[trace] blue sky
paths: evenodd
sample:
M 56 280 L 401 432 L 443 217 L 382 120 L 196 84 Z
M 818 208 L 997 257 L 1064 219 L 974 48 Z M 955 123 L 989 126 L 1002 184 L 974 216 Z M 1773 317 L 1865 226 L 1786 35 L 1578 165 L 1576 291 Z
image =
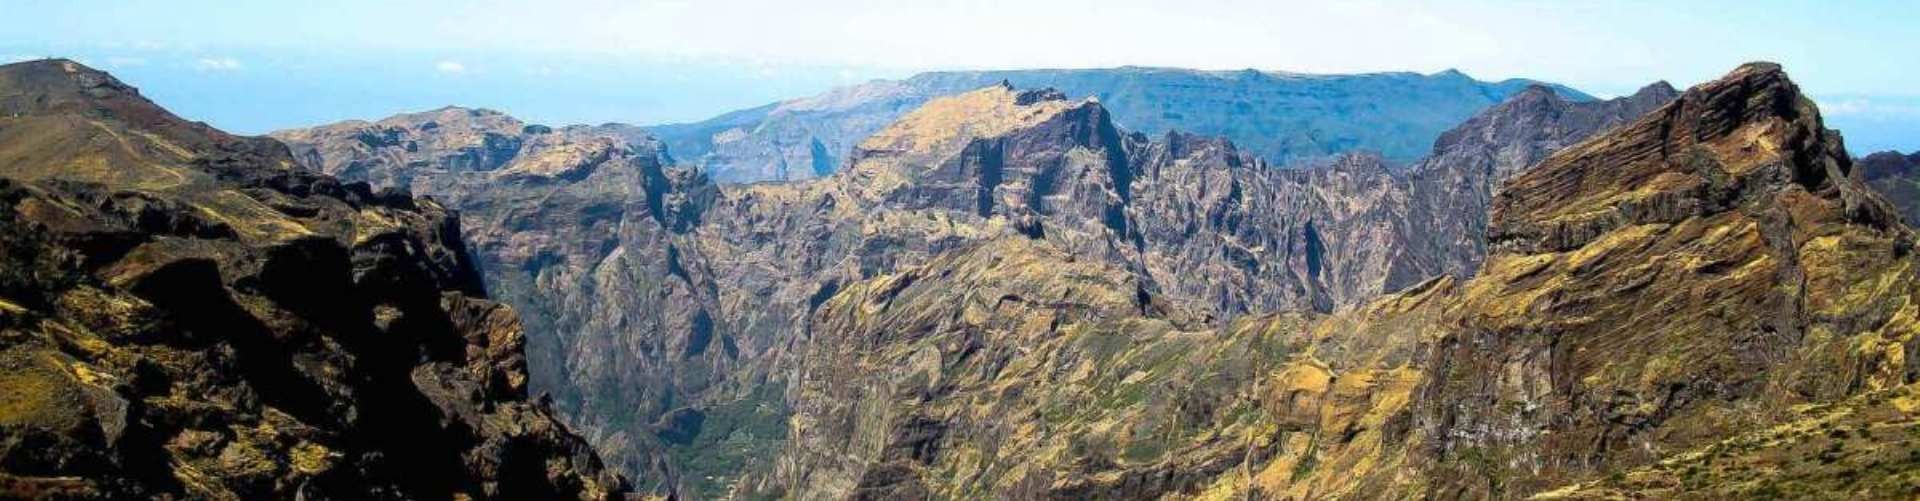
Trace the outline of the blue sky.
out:
M 1459 69 L 1482 79 L 1523 77 L 1557 81 L 1600 95 L 1624 93 L 1661 78 L 1683 87 L 1714 77 L 1744 61 L 1780 61 L 1849 139 L 1851 150 L 1920 149 L 1920 42 L 1912 32 L 1920 1 L 1515 2 L 1482 0 L 1308 3 L 1243 0 L 957 1 L 499 1 L 299 2 L 0 0 L 0 61 L 45 56 L 72 57 L 113 72 L 185 116 L 243 133 L 458 104 L 494 108 L 545 123 L 685 121 L 878 77 L 902 77 L 921 70 L 1142 65 L 1227 69 L 1252 68 L 1319 73 Z

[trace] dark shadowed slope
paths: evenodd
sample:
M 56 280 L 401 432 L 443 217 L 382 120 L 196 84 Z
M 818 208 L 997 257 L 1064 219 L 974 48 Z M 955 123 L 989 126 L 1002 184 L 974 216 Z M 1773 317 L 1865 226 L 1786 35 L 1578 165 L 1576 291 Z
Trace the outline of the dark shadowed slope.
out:
M 1905 221 L 1910 225 L 1920 221 L 1920 152 L 1909 154 L 1889 151 L 1874 153 L 1857 160 L 1859 175 L 1864 182 L 1898 207 Z

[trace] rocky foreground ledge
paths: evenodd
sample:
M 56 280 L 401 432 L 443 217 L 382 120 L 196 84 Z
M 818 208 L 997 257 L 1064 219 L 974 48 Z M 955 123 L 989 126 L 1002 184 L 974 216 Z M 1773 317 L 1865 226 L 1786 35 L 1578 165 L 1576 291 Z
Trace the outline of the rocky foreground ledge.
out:
M 627 489 L 543 404 L 528 401 L 520 322 L 509 308 L 488 300 L 452 213 L 434 204 L 295 169 L 286 148 L 274 140 L 234 137 L 166 112 L 111 76 L 63 59 L 0 65 L 0 498 L 377 499 L 606 499 Z

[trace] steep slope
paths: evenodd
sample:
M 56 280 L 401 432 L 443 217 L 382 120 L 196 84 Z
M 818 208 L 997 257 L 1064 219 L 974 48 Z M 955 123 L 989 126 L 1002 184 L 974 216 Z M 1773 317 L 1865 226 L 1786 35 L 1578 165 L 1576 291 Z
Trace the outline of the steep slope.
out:
M 552 393 L 561 412 L 610 459 L 652 490 L 672 491 L 676 476 L 650 426 L 681 400 L 710 386 L 710 378 L 691 374 L 727 374 L 730 356 L 718 349 L 702 357 L 710 343 L 732 342 L 710 338 L 716 329 L 711 314 L 702 313 L 713 298 L 705 288 L 681 277 L 678 247 L 692 247 L 685 232 L 700 221 L 700 207 L 709 203 L 712 188 L 692 173 L 662 167 L 668 160 L 649 136 L 616 126 L 554 128 L 524 123 L 498 112 L 452 107 L 369 122 L 351 121 L 317 128 L 273 133 L 315 170 L 431 196 L 460 212 L 479 267 L 492 292 L 524 314 L 533 389 Z
M 1389 73 L 1346 75 L 1314 75 L 1253 71 L 1205 71 L 1165 68 L 1122 67 L 1106 69 L 933 72 L 898 81 L 882 80 L 832 90 L 823 94 L 730 113 L 703 122 L 649 127 L 677 154 L 699 165 L 720 182 L 809 179 L 835 172 L 863 139 L 929 100 L 1004 82 L 1022 88 L 1055 88 L 1074 98 L 1095 97 L 1112 113 L 1118 126 L 1150 134 L 1180 131 L 1228 138 L 1255 156 L 1277 165 L 1361 150 L 1381 153 L 1391 162 L 1404 164 L 1420 157 L 1438 134 L 1481 110 L 1525 89 L 1531 81 L 1480 82 L 1454 71 L 1433 74 Z M 1586 96 L 1561 87 L 1561 94 L 1579 101 Z
M 1864 182 L 1896 206 L 1904 219 L 1909 225 L 1920 221 L 1920 152 L 1909 154 L 1888 151 L 1874 153 L 1858 160 L 1858 172 Z
M 871 137 L 850 155 L 848 168 L 825 179 L 787 184 L 717 185 L 692 172 L 671 168 L 646 139 L 618 139 L 612 153 L 575 176 L 500 175 L 605 135 L 550 133 L 547 146 L 518 131 L 540 129 L 488 113 L 451 110 L 279 133 L 316 169 L 374 180 L 397 179 L 462 211 L 488 284 L 527 317 L 534 389 L 551 392 L 573 424 L 638 478 L 665 479 L 671 466 L 700 494 L 724 490 L 744 473 L 771 468 L 763 451 L 786 441 L 787 391 L 798 351 L 813 342 L 812 313 L 849 283 L 911 268 L 939 254 L 1003 236 L 1026 235 L 1134 274 L 1142 291 L 1185 303 L 1200 318 L 1224 319 L 1252 312 L 1297 309 L 1332 310 L 1449 270 L 1438 263 L 1478 263 L 1480 246 L 1453 248 L 1425 242 L 1462 235 L 1429 233 L 1409 220 L 1437 201 L 1459 219 L 1481 219 L 1496 179 L 1490 172 L 1460 180 L 1433 176 L 1417 185 L 1373 155 L 1340 156 L 1308 169 L 1278 170 L 1227 141 L 1173 132 L 1157 138 L 1124 132 L 1099 102 L 1069 100 L 1060 92 L 995 85 L 928 103 Z M 1613 115 L 1643 111 L 1659 99 L 1572 104 L 1547 94 L 1549 105 L 1500 108 L 1503 119 L 1553 127 L 1526 152 L 1545 151 L 1614 123 Z M 1441 150 L 1469 160 L 1498 148 L 1534 135 L 1489 133 L 1486 139 L 1449 143 Z M 492 142 L 522 146 L 491 164 L 472 160 Z M 1420 258 L 1415 248 L 1467 255 Z
M 1396 262 L 1383 290 L 1397 290 L 1442 272 L 1464 277 L 1477 268 L 1485 254 L 1485 216 L 1501 183 L 1563 148 L 1576 144 L 1590 136 L 1631 121 L 1675 99 L 1679 93 L 1665 82 L 1656 82 L 1626 97 L 1602 101 L 1569 101 L 1550 88 L 1535 86 L 1451 129 L 1438 138 L 1430 155 L 1411 168 L 1403 183 L 1411 208 L 1405 228 L 1414 231 L 1404 259 Z
M 1904 433 L 1918 415 L 1909 395 L 1920 374 L 1906 362 L 1920 345 L 1912 232 L 1856 178 L 1838 135 L 1823 128 L 1817 111 L 1776 65 L 1751 63 L 1644 116 L 1558 153 L 1508 181 L 1494 202 L 1487 262 L 1473 279 L 1438 278 L 1399 294 L 1323 317 L 1246 317 L 1216 329 L 1188 329 L 1178 304 L 1143 288 L 1123 318 L 1128 273 L 1043 244 L 996 241 L 932 259 L 925 267 L 850 285 L 816 314 L 815 339 L 798 367 L 794 447 L 763 489 L 803 496 L 1026 497 L 1515 498 L 1537 493 L 1601 495 L 1624 486 L 1698 495 L 1808 492 L 1822 486 L 1867 499 L 1911 495 L 1913 477 L 1901 465 L 1920 449 Z
M 1895 220 L 1888 206 L 1847 175 L 1852 166 L 1836 134 L 1821 127 L 1818 113 L 1776 65 L 1753 64 L 1699 87 L 1633 123 L 1563 151 L 1508 182 L 1496 200 L 1488 238 L 1492 252 L 1480 273 L 1441 301 L 1420 345 L 1428 355 L 1414 364 L 1424 375 L 1409 412 L 1418 446 L 1410 447 L 1429 480 L 1402 487 L 1441 496 L 1516 496 L 1634 466 L 1790 418 L 1783 410 L 1800 403 L 1837 401 L 1857 392 L 1912 384 L 1915 373 L 1902 362 L 1914 343 L 1911 232 Z M 1356 336 L 1376 336 L 1376 328 L 1360 328 Z
M 1912 236 L 1884 202 L 1848 175 L 1852 165 L 1836 134 L 1822 128 L 1818 112 L 1775 65 L 1753 64 L 1690 91 L 1679 100 L 1608 136 L 1570 148 L 1508 183 L 1495 204 L 1488 240 L 1494 254 L 1462 300 L 1464 329 L 1440 341 L 1426 394 L 1450 405 L 1430 411 L 1436 453 L 1446 459 L 1476 454 L 1497 465 L 1519 457 L 1532 471 L 1509 472 L 1506 483 L 1446 486 L 1471 492 L 1530 489 L 1613 465 L 1644 463 L 1668 451 L 1684 450 L 1727 435 L 1728 427 L 1763 425 L 1780 419 L 1768 411 L 1803 402 L 1837 400 L 1861 389 L 1909 384 L 1912 372 L 1883 347 L 1913 343 L 1911 317 Z M 1460 479 L 1499 471 L 1463 464 Z
M 0 308 L 0 497 L 159 498 L 610 498 L 625 490 L 624 481 L 603 468 L 587 444 L 553 419 L 547 406 L 528 401 L 520 325 L 511 309 L 488 300 L 452 213 L 435 204 L 297 170 L 285 148 L 273 140 L 235 137 L 173 116 L 110 76 L 63 59 L 0 65 Z
M 860 498 L 864 499 L 1092 497 L 1139 496 L 1209 478 L 1236 467 L 1244 455 L 1259 400 L 1238 390 L 1269 371 L 1284 349 L 1284 329 L 1250 330 L 1219 334 L 1201 331 L 1191 315 L 1144 291 L 1136 275 L 1098 260 L 1082 260 L 1048 241 L 1007 236 L 946 253 L 916 268 L 851 285 L 818 309 L 815 342 L 806 348 L 795 393 L 794 442 L 766 490 L 798 499 Z

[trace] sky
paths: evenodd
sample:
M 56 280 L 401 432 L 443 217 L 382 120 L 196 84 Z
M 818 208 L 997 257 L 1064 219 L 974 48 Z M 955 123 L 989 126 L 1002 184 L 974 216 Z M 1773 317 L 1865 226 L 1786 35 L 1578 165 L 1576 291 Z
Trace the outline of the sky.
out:
M 423 1 L 235 2 L 204 0 L 0 0 L 0 61 L 49 56 L 70 57 L 112 72 L 177 112 L 242 134 L 456 104 L 499 109 L 532 121 L 556 124 L 617 121 L 642 124 L 688 121 L 859 82 L 942 69 L 1073 68 L 1133 65 L 1335 73 L 1458 69 L 1483 80 L 1525 77 L 1562 83 L 1600 96 L 1623 94 L 1658 79 L 1683 87 L 1708 80 L 1752 59 L 1781 62 L 1856 149 L 1920 149 L 1920 42 L 1913 30 L 1920 2 L 1689 1 L 1529 2 L 1483 0 L 1302 2 L 1241 0 L 809 1 Z

